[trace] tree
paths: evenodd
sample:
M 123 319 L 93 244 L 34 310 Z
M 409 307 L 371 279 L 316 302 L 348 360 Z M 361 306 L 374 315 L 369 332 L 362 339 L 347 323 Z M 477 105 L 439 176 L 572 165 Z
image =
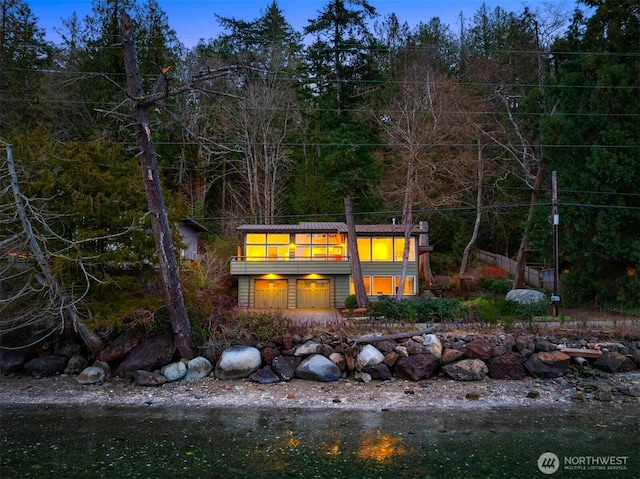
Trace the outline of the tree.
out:
M 47 110 L 43 106 L 43 71 L 50 62 L 52 47 L 44 40 L 44 31 L 37 27 L 37 19 L 30 10 L 28 3 L 22 0 L 0 0 L 0 136 L 6 136 L 9 131 L 32 127 L 44 118 Z
M 569 266 L 561 281 L 568 301 L 592 301 L 596 303 L 631 308 L 640 305 L 640 289 L 637 272 L 640 265 L 640 165 L 637 160 L 640 132 L 637 114 L 640 110 L 640 63 L 636 60 L 640 45 L 640 5 L 637 1 L 615 0 L 605 2 L 588 0 L 582 3 L 593 9 L 593 15 L 588 18 L 578 11 L 566 36 L 555 44 L 552 51 L 556 78 L 548 87 L 558 102 L 558 114 L 545 120 L 542 127 L 545 138 L 545 167 L 558 172 L 561 239 L 560 255 Z M 536 241 L 550 243 L 539 236 Z

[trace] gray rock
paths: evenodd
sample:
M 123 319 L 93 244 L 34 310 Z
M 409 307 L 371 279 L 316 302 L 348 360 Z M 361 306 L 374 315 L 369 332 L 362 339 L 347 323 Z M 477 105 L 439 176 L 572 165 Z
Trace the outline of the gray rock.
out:
M 443 347 L 441 342 L 437 335 L 433 334 L 426 334 L 424 340 L 422 344 L 426 349 L 426 353 L 435 355 L 436 357 L 441 358 L 442 356 Z
M 453 363 L 447 364 L 442 368 L 445 373 L 454 380 L 463 381 L 474 381 L 483 380 L 486 376 L 488 372 L 488 367 L 484 362 L 478 359 L 466 359 Z
M 199 356 L 189 361 L 187 365 L 187 372 L 185 378 L 187 380 L 195 380 L 203 378 L 209 375 L 213 369 L 211 362 L 207 359 L 201 356 Z M 261 363 L 261 356 L 260 361 Z
M 179 361 L 167 365 L 161 369 L 161 373 L 164 375 L 168 382 L 173 382 L 182 379 L 186 376 L 187 372 L 187 366 L 184 361 Z
M 534 353 L 529 357 L 525 363 L 526 370 L 533 376 L 537 378 L 554 378 L 562 376 L 570 364 L 570 357 L 563 353 L 558 351 L 551 352 L 542 352 Z
M 77 379 L 78 383 L 85 385 L 90 384 L 101 384 L 105 381 L 106 377 L 104 370 L 100 367 L 95 366 L 91 366 L 86 368 L 79 374 Z
M 77 375 L 81 373 L 88 365 L 88 361 L 83 355 L 77 354 L 70 358 L 65 368 L 64 373 L 68 375 Z
M 505 299 L 517 302 L 521 304 L 534 304 L 547 301 L 545 294 L 539 291 L 527 289 L 516 289 L 508 292 Z
M 106 379 L 110 379 L 112 375 L 112 370 L 110 366 L 107 362 L 99 360 L 95 360 L 92 366 L 102 368 L 105 373 L 105 377 Z
M 327 358 L 319 354 L 314 354 L 303 360 L 295 370 L 295 374 L 297 378 L 326 382 L 335 381 L 341 377 L 342 373 L 336 365 Z
M 383 353 L 388 353 L 392 351 L 393 351 L 397 344 L 396 341 L 392 340 L 382 340 L 374 343 L 373 344 L 376 348 L 377 349 Z
M 272 384 L 280 382 L 280 378 L 274 373 L 271 367 L 267 366 L 258 370 L 251 374 L 248 378 L 249 381 L 254 382 L 261 384 Z
M 38 378 L 51 376 L 63 372 L 69 359 L 67 356 L 50 354 L 46 355 L 40 356 L 29 361 L 24 365 L 24 369 L 30 373 L 33 377 Z
M 246 378 L 255 371 L 259 369 L 262 364 L 262 360 L 260 352 L 257 348 L 246 346 L 235 346 L 228 349 L 223 352 L 215 367 L 215 376 L 219 379 L 239 379 Z
M 594 367 L 609 373 L 627 372 L 636 369 L 636 365 L 632 359 L 626 356 L 616 352 L 610 352 L 604 354 L 594 362 Z
M 359 353 L 356 359 L 355 366 L 356 370 L 361 371 L 367 367 L 372 367 L 376 365 L 381 364 L 384 360 L 384 356 L 377 348 L 370 344 L 366 344 L 363 348 Z
M 390 369 L 383 363 L 377 365 L 363 368 L 361 372 L 369 374 L 372 379 L 387 380 L 391 380 L 392 376 Z
M 322 345 L 315 341 L 310 340 L 299 346 L 295 350 L 294 356 L 306 356 L 314 354 L 320 353 L 322 349 Z
M 166 383 L 167 381 L 166 377 L 162 375 L 147 371 L 143 370 L 139 370 L 135 372 L 134 380 L 135 384 L 141 386 L 159 386 Z
M 115 375 L 124 378 L 131 379 L 135 379 L 136 371 L 139 370 L 152 371 L 158 369 L 171 362 L 171 360 L 176 351 L 176 347 L 172 337 L 168 335 L 164 335 L 151 338 L 144 343 L 134 348 L 116 370 Z M 104 361 L 102 354 L 100 358 Z
M 406 348 L 409 355 L 426 354 L 428 350 L 422 343 L 423 339 L 420 339 L 420 341 L 416 341 L 415 339 L 410 339 L 406 344 Z
M 295 377 L 295 370 L 300 363 L 302 359 L 289 356 L 281 356 L 274 357 L 272 363 L 272 368 L 276 375 L 283 381 L 287 381 Z
M 114 341 L 107 345 L 104 350 L 100 352 L 99 359 L 106 362 L 119 360 L 125 357 L 130 352 L 144 341 L 144 337 L 137 334 L 135 330 L 131 329 L 127 329 L 117 336 Z
M 435 355 L 429 354 L 418 354 L 401 358 L 397 360 L 394 366 L 394 370 L 397 377 L 416 381 L 430 377 L 434 375 L 441 361 Z

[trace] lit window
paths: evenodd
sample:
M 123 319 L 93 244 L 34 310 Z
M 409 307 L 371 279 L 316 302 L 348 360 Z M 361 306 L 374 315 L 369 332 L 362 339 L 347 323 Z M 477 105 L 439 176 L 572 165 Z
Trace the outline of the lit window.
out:
M 247 244 L 265 244 L 266 242 L 266 236 L 265 234 L 253 233 L 248 233 L 246 236 L 246 240 Z
M 288 234 L 268 234 L 267 237 L 267 243 L 270 244 L 289 244 L 290 240 L 290 238 Z
M 371 280 L 370 276 L 363 276 L 363 280 L 365 291 L 367 295 L 371 295 Z M 350 294 L 355 294 L 355 290 L 354 286 L 353 277 L 350 277 Z
M 372 238 L 372 253 L 373 261 L 392 261 L 392 238 Z
M 394 256 L 394 260 L 400 262 L 403 260 L 403 257 L 405 242 L 404 238 L 399 238 L 395 237 L 394 240 L 394 248 L 395 252 Z M 415 261 L 415 239 L 410 237 L 409 246 L 409 250 L 408 261 Z
M 326 234 L 313 234 L 312 238 L 312 242 L 315 244 L 327 244 L 328 239 L 328 235 Z
M 403 291 L 403 295 L 415 295 L 415 276 L 408 276 L 405 278 L 405 282 Z M 395 276 L 395 291 L 399 290 L 401 276 Z
M 298 244 L 311 244 L 311 234 L 305 233 L 299 233 L 295 235 L 295 243 Z
M 372 289 L 374 295 L 392 295 L 394 290 L 393 285 L 393 278 L 390 276 L 373 276 L 373 280 Z
M 371 261 L 371 242 L 370 238 L 357 238 L 357 245 L 359 257 L 361 261 Z
M 264 261 L 266 257 L 266 247 L 263 245 L 258 245 L 254 246 L 247 246 L 247 261 Z

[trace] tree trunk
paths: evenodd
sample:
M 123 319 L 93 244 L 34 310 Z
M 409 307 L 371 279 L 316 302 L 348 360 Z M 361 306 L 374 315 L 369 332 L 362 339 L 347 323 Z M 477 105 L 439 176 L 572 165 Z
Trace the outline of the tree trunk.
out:
M 433 286 L 434 282 L 433 274 L 431 270 L 429 252 L 429 250 L 419 255 L 419 270 L 420 274 L 425 280 L 428 287 Z M 429 247 L 428 222 L 424 221 L 420 221 L 419 225 L 420 229 L 419 242 L 419 246 L 425 247 Z
M 521 289 L 525 284 L 526 252 L 528 245 L 528 230 L 534 214 L 536 205 L 539 198 L 542 181 L 544 174 L 544 168 L 541 164 L 538 168 L 534 182 L 529 210 L 528 213 L 527 220 L 519 248 L 516 261 L 516 270 L 513 285 L 513 289 Z
M 369 301 L 364 285 L 357 244 L 356 228 L 353 216 L 353 208 L 351 195 L 347 194 L 344 198 L 345 212 L 348 233 L 347 235 L 349 254 L 351 262 L 351 268 L 355 294 L 358 307 L 363 308 L 368 307 Z
M 472 235 L 464 250 L 459 273 L 461 276 L 465 274 L 469 259 L 470 252 L 477 239 L 478 234 L 481 221 L 482 211 L 482 194 L 483 190 L 482 186 L 483 176 L 483 167 L 482 154 L 480 144 L 478 140 L 478 156 L 477 177 L 478 185 L 477 189 L 476 212 L 476 218 Z
M 11 145 L 7 145 L 7 163 L 14 200 L 18 217 L 28 240 L 29 246 L 35 261 L 44 279 L 43 284 L 47 289 L 51 301 L 61 304 L 59 310 L 62 314 L 62 331 L 66 326 L 66 319 L 70 320 L 72 326 L 79 334 L 88 350 L 97 357 L 104 347 L 99 337 L 85 326 L 81 321 L 75 303 L 72 298 L 68 298 L 62 287 L 52 272 L 46 253 L 41 246 L 33 230 L 31 222 L 27 215 L 26 210 L 21 194 L 13 160 Z
M 138 156 L 143 178 L 146 197 L 151 215 L 152 227 L 157 253 L 158 264 L 171 324 L 177 349 L 182 357 L 188 359 L 194 358 L 191 344 L 192 334 L 179 279 L 177 257 L 163 195 L 156 153 L 152 138 L 151 127 L 144 102 L 144 93 L 135 50 L 133 28 L 130 17 L 123 12 L 120 19 L 120 26 L 128 91 L 134 123 L 136 141 L 140 152 Z

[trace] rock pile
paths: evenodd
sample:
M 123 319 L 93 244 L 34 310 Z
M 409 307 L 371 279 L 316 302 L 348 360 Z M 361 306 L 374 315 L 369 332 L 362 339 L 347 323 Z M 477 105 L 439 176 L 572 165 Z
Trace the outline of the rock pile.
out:
M 216 358 L 198 357 L 189 361 L 175 358 L 176 349 L 170 336 L 158 336 L 143 342 L 122 339 L 117 354 L 113 349 L 106 351 L 89 366 L 88 358 L 82 356 L 80 347 L 67 343 L 54 346 L 49 353 L 36 356 L 22 352 L 3 352 L 0 356 L 0 370 L 7 372 L 25 371 L 37 378 L 62 373 L 76 375 L 80 384 L 102 384 L 113 375 L 130 379 L 140 386 L 156 386 L 179 380 L 195 380 L 211 375 L 219 379 L 242 379 L 263 384 L 287 381 L 293 378 L 327 382 L 350 376 L 360 381 L 405 379 L 419 381 L 441 374 L 455 381 L 479 381 L 485 379 L 521 380 L 528 375 L 540 379 L 571 377 L 577 371 L 587 377 L 595 371 L 610 374 L 635 370 L 640 364 L 637 341 L 617 342 L 593 340 L 573 340 L 522 333 L 517 335 L 511 334 L 484 335 L 446 332 L 435 334 L 421 332 L 346 340 L 343 336 L 326 333 L 319 336 L 302 337 L 295 335 L 278 336 L 263 344 L 240 345 L 229 348 Z

